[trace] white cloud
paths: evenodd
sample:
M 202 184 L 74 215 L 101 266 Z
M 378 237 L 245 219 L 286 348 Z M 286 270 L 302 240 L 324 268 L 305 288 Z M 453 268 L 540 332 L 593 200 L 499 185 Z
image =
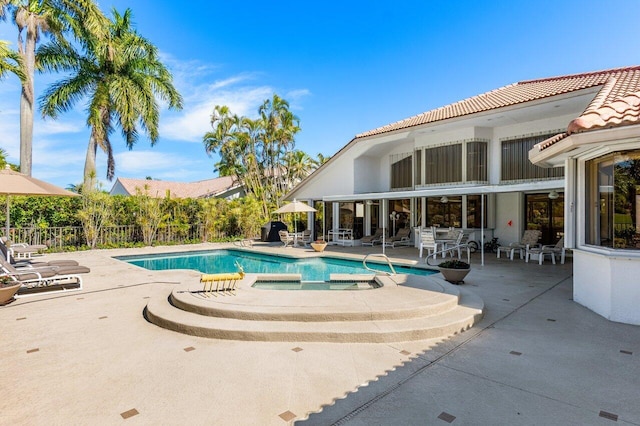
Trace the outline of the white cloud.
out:
M 227 105 L 234 114 L 252 116 L 257 114 L 257 110 L 264 100 L 272 96 L 273 90 L 269 85 L 259 87 L 242 87 L 235 90 L 211 90 L 201 91 L 196 102 L 188 103 L 185 99 L 185 108 L 179 113 L 167 113 L 168 116 L 161 118 L 160 129 L 161 138 L 192 142 L 200 142 L 204 134 L 211 130 L 210 119 L 213 110 L 216 105 Z
M 117 171 L 121 174 L 129 174 L 134 173 L 138 175 L 143 174 L 160 169 L 170 168 L 180 161 L 178 157 L 172 153 L 165 153 L 157 151 L 145 150 L 138 150 L 134 151 L 127 151 L 118 153 L 114 155 Z
M 55 120 L 47 119 L 48 120 L 36 119 L 37 125 L 34 125 L 34 136 L 39 137 L 51 135 L 71 133 L 78 133 L 88 128 L 81 122 L 77 120 L 73 122 L 66 121 L 64 122 L 59 119 Z

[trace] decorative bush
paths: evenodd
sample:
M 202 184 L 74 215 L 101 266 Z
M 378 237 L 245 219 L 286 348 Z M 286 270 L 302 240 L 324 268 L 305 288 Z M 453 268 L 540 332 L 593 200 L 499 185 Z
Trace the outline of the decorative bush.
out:
M 466 262 L 460 260 L 454 259 L 452 260 L 448 260 L 441 263 L 437 265 L 442 268 L 455 269 L 469 269 L 470 265 Z

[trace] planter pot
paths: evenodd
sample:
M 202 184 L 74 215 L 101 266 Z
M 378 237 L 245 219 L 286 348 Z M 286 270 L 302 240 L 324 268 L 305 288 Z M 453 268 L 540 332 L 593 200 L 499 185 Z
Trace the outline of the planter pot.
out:
M 0 287 L 0 305 L 1 305 L 7 302 L 13 298 L 22 284 L 19 282 L 14 285 L 2 287 Z
M 443 276 L 445 280 L 453 284 L 459 284 L 464 282 L 463 280 L 470 271 L 470 268 L 466 269 L 458 269 L 446 268 L 440 267 L 439 269 Z
M 315 242 L 310 244 L 313 249 L 317 252 L 323 252 L 327 245 L 327 243 L 315 243 Z

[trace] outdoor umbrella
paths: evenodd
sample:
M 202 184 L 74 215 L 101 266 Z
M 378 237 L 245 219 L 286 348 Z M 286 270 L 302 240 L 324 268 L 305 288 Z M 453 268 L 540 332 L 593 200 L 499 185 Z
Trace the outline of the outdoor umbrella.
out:
M 316 209 L 306 204 L 307 203 L 300 202 L 294 199 L 294 201 L 281 207 L 273 212 L 278 214 L 285 213 L 295 213 L 293 214 L 304 212 L 316 212 Z M 298 220 L 294 221 L 295 232 L 297 235 L 297 221 Z
M 79 196 L 77 194 L 40 180 L 12 170 L 7 164 L 5 169 L 0 171 L 0 194 L 6 195 L 6 236 L 9 237 L 10 221 L 10 195 L 47 196 Z

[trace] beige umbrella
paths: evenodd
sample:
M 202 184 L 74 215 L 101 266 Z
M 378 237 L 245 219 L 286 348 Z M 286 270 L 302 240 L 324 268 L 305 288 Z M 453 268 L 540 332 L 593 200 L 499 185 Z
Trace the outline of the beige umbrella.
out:
M 5 169 L 0 171 L 0 194 L 7 195 L 6 208 L 6 236 L 9 237 L 10 221 L 10 195 L 17 195 L 40 196 L 79 196 L 77 194 L 54 185 L 12 170 L 11 170 L 8 164 Z
M 273 212 L 278 214 L 287 213 L 314 212 L 318 211 L 317 210 L 305 203 L 298 201 L 294 199 L 292 202 L 281 207 Z M 294 221 L 295 228 L 295 232 L 297 235 L 297 221 Z

